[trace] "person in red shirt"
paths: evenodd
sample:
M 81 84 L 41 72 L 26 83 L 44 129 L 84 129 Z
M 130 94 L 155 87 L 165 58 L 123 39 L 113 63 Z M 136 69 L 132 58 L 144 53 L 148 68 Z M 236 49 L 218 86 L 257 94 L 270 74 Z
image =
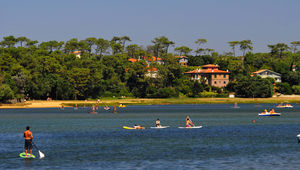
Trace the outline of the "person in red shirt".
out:
M 32 157 L 32 143 L 33 135 L 31 131 L 29 131 L 30 127 L 28 126 L 26 127 L 26 131 L 24 131 L 25 144 L 24 149 L 25 147 L 25 154 L 27 158 L 27 153 L 28 149 L 30 150 L 30 154 Z

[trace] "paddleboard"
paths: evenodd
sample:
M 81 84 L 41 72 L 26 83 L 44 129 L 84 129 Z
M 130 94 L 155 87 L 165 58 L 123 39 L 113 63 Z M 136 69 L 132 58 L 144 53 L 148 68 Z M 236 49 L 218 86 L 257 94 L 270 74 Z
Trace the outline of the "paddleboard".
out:
M 202 126 L 194 126 L 190 127 L 179 127 L 177 128 L 186 129 L 196 129 L 194 128 L 198 129 L 196 128 L 202 128 Z
M 123 126 L 124 129 L 133 130 L 135 130 L 135 128 L 136 130 L 145 129 L 145 127 L 141 127 L 140 129 L 137 129 L 136 128 L 132 127 Z
M 35 158 L 35 156 L 34 155 L 30 156 L 30 153 L 27 153 L 27 157 L 25 156 L 25 152 L 23 152 L 18 155 L 22 158 L 30 159 L 28 158 L 32 159 L 30 158 Z
M 149 128 L 156 129 L 161 129 L 171 127 L 169 126 L 161 126 L 159 127 L 151 127 Z

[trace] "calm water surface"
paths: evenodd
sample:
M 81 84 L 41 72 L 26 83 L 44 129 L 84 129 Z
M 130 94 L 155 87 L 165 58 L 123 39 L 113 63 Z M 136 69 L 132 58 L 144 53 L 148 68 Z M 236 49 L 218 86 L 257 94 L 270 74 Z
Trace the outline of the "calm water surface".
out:
M 72 108 L 58 109 L 0 109 L 0 116 L 0 169 L 125 169 L 235 169 L 300 169 L 299 159 L 300 147 L 295 136 L 300 133 L 300 105 L 295 104 L 293 109 L 275 109 L 283 115 L 279 117 L 258 117 L 257 114 L 265 109 L 275 108 L 276 104 L 266 104 L 262 105 L 244 104 L 238 109 L 232 108 L 232 105 L 177 105 L 155 106 L 130 106 L 118 109 L 118 113 L 114 114 L 99 108 L 98 115 L 87 114 L 91 108 L 80 108 L 76 111 Z M 24 160 L 17 155 L 22 152 L 24 143 L 23 132 L 27 125 L 31 126 L 35 143 L 46 156 L 44 159 Z M 185 118 L 188 114 L 196 125 L 203 125 L 203 129 L 180 129 L 176 127 L 185 125 Z M 167 125 L 172 127 L 167 129 L 150 129 L 158 117 L 163 125 Z M 124 130 L 122 126 L 131 126 L 135 123 L 145 126 L 147 130 Z M 35 150 L 34 154 L 39 156 Z

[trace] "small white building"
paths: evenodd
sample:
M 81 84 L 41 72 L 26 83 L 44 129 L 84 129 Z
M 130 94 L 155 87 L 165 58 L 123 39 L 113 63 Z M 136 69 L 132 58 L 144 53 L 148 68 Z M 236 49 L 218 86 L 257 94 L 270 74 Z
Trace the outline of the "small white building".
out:
M 81 51 L 75 51 L 71 53 L 74 54 L 75 54 L 76 58 L 81 58 Z
M 275 72 L 267 69 L 262 69 L 264 70 L 260 70 L 252 73 L 251 76 L 255 76 L 255 75 L 259 76 L 263 78 L 267 78 L 269 77 L 274 79 L 276 83 L 277 82 L 281 82 L 281 74 Z
M 187 67 L 188 65 L 188 57 L 184 56 L 176 56 L 177 59 L 178 57 L 178 61 L 181 66 Z

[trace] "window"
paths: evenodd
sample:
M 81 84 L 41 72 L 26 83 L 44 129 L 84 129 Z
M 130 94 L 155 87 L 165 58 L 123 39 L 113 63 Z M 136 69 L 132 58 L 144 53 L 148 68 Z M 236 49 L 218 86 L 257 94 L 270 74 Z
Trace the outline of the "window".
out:
M 214 84 L 217 84 L 216 80 L 215 82 L 214 80 Z
M 217 78 L 217 75 L 215 73 L 214 78 Z
M 223 77 L 226 78 L 226 75 L 224 73 Z
M 226 81 L 224 81 L 224 84 L 226 84 Z

